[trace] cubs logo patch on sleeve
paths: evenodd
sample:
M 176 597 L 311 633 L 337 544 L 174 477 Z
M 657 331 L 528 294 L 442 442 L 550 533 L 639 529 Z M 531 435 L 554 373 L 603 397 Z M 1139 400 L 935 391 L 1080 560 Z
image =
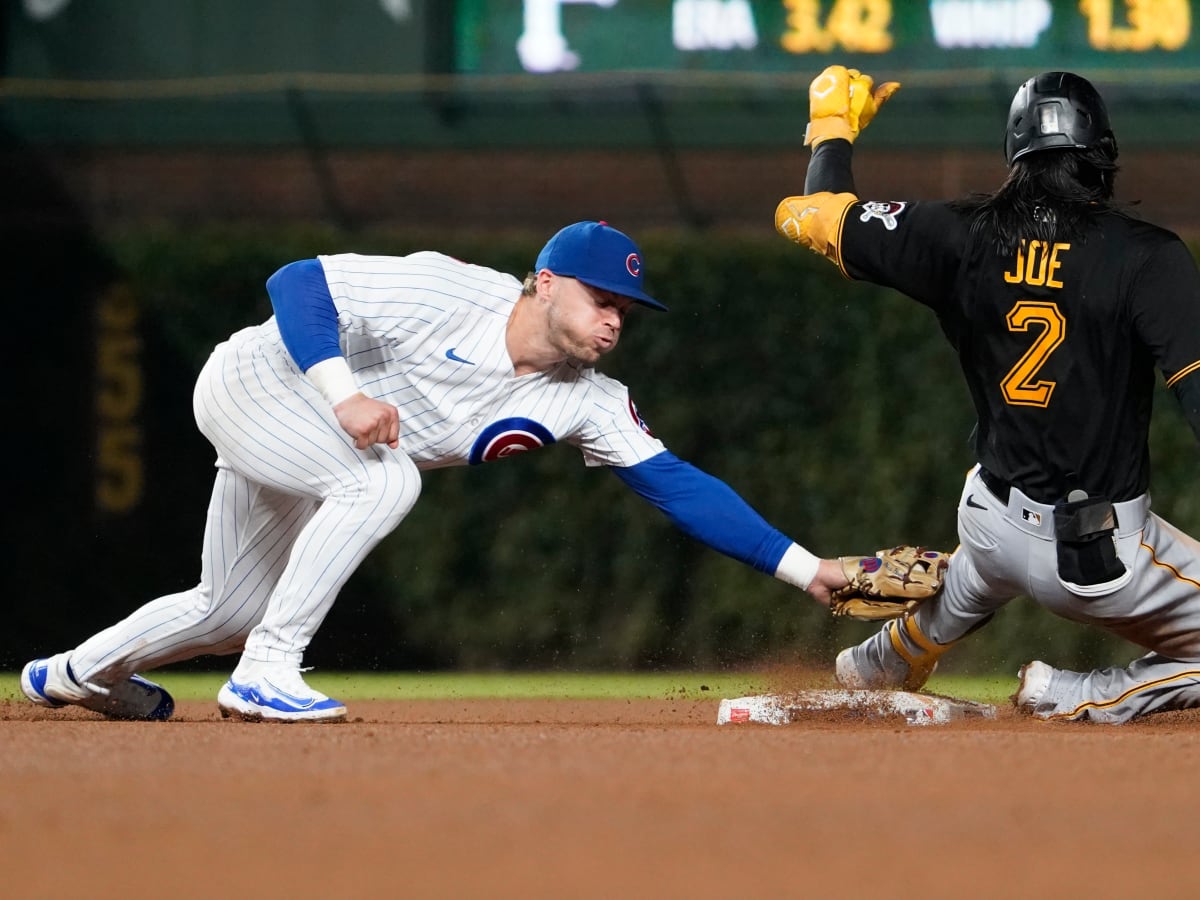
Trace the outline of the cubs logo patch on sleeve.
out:
M 907 206 L 906 201 L 867 201 L 862 204 L 862 212 L 860 216 L 860 221 L 865 223 L 873 219 L 879 219 L 887 230 L 895 230 L 898 224 L 897 219 Z
M 643 432 L 653 437 L 653 433 L 649 428 L 645 421 L 641 416 L 631 397 L 628 404 L 629 411 L 634 421 Z
M 510 417 L 495 422 L 484 428 L 475 441 L 468 457 L 468 464 L 473 465 L 505 458 L 520 453 L 550 445 L 556 442 L 554 435 L 540 423 L 524 417 Z

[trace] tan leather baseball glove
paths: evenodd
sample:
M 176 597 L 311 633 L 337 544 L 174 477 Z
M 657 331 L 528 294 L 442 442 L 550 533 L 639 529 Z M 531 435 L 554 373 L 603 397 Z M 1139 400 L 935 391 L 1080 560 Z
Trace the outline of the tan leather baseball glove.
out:
M 874 621 L 898 618 L 916 609 L 918 604 L 940 592 L 951 554 L 911 545 L 899 545 L 866 557 L 847 556 L 838 558 L 850 585 L 834 592 L 830 605 L 831 613 L 837 617 L 847 617 L 863 621 Z

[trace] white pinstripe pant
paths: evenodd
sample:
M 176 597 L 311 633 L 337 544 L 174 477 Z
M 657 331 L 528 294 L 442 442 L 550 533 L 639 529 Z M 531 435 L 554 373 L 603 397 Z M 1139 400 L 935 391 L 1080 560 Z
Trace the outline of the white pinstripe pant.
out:
M 197 423 L 220 455 L 205 531 L 200 582 L 190 590 L 154 599 L 122 621 L 86 640 L 72 652 L 72 666 L 78 680 L 107 683 L 141 671 L 206 654 L 231 654 L 244 649 L 246 659 L 297 665 L 343 586 L 371 550 L 404 519 L 420 495 L 420 473 L 408 456 L 380 445 L 359 452 L 338 424 L 329 406 L 295 368 L 281 347 L 235 337 L 216 348 L 198 379 L 194 399 Z

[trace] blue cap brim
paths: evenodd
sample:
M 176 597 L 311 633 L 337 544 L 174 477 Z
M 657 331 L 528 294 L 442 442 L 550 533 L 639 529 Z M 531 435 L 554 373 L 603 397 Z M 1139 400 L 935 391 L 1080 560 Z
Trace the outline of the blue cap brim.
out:
M 642 305 L 662 311 L 669 311 L 668 307 L 643 292 L 631 291 L 627 285 L 621 284 L 606 283 L 597 279 L 584 278 L 564 272 L 559 274 L 574 278 L 593 287 L 612 292 L 632 299 Z

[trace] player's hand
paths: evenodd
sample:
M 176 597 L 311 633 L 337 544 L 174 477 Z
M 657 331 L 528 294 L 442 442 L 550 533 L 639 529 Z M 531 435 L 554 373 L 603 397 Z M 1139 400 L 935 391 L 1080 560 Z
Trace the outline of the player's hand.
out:
M 833 138 L 840 138 L 853 142 L 861 131 L 870 123 L 880 108 L 902 86 L 897 82 L 886 82 L 876 87 L 873 78 L 855 69 L 836 65 L 827 67 L 809 86 L 810 119 L 805 138 L 805 144 L 815 147 L 821 142 Z
M 831 603 L 833 591 L 847 586 L 849 581 L 839 561 L 827 559 L 820 559 L 817 573 L 807 590 L 810 595 L 824 606 L 828 607 Z
M 376 443 L 386 444 L 392 449 L 398 449 L 399 419 L 398 410 L 394 405 L 373 399 L 361 393 L 357 393 L 338 403 L 333 410 L 342 429 L 353 438 L 357 449 L 364 450 Z

